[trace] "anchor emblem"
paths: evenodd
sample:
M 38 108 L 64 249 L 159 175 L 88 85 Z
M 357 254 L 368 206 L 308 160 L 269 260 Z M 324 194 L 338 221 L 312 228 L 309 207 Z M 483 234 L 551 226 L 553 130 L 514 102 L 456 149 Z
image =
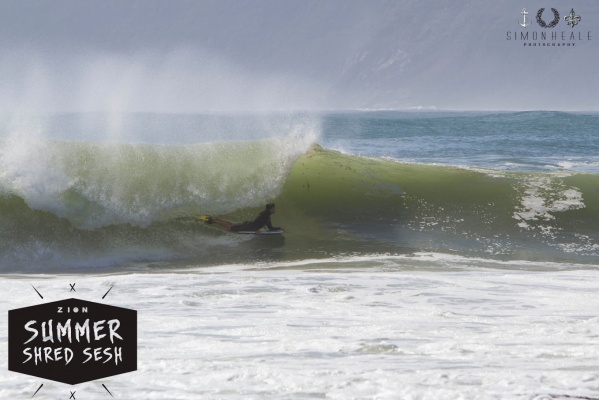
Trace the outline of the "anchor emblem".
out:
M 571 11 L 568 15 L 564 17 L 564 20 L 567 21 L 567 25 L 569 25 L 572 29 L 576 25 L 581 21 L 581 17 L 577 15 L 576 15 L 573 9 L 571 9 Z
M 529 26 L 531 23 L 531 22 L 526 20 L 526 16 L 529 14 L 526 9 L 527 8 L 523 8 L 521 13 L 523 16 L 523 21 L 518 20 L 519 25 L 525 28 Z

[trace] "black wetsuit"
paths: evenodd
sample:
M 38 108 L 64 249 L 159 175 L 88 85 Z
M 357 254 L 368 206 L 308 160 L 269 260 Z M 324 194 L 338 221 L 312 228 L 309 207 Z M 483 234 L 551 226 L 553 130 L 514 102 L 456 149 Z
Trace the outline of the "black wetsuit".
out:
M 271 215 L 269 210 L 264 210 L 259 214 L 255 220 L 251 221 L 247 221 L 240 223 L 232 225 L 231 231 L 235 232 L 244 231 L 257 231 L 266 226 L 269 231 L 275 231 L 280 230 L 280 227 L 273 227 L 271 223 L 270 217 Z

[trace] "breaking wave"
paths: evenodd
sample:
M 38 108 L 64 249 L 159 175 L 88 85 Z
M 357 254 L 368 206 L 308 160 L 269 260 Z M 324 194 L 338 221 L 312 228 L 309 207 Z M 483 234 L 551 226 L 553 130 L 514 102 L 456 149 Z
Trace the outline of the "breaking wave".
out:
M 596 262 L 599 251 L 599 230 L 594 222 L 599 220 L 599 174 L 570 172 L 514 172 L 407 163 L 389 159 L 358 157 L 315 146 L 316 136 L 297 131 L 286 137 L 255 140 L 176 145 L 95 143 L 68 141 L 7 139 L 0 146 L 0 222 L 1 226 L 0 269 L 5 272 L 98 268 L 133 268 L 137 265 L 201 265 L 343 256 L 354 254 L 405 254 L 427 251 L 471 257 L 541 261 Z M 287 235 L 275 238 L 241 237 L 198 222 L 197 217 L 204 212 L 237 221 L 253 218 L 272 199 L 279 205 L 273 223 L 286 227 Z

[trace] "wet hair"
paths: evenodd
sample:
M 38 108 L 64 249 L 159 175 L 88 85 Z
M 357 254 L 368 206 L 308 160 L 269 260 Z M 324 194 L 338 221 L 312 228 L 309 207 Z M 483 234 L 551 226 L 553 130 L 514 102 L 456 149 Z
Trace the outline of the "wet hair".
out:
M 266 210 L 269 210 L 275 207 L 275 203 L 273 202 L 269 202 L 271 203 L 266 204 Z

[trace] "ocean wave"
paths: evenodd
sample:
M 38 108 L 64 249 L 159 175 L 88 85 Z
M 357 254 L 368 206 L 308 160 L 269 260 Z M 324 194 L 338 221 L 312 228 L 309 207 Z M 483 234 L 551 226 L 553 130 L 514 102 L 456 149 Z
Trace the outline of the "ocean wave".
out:
M 416 252 L 438 252 L 470 257 L 592 263 L 598 258 L 599 175 L 590 173 L 514 172 L 407 163 L 381 158 L 352 156 L 313 145 L 310 135 L 298 134 L 287 137 L 243 142 L 219 142 L 177 146 L 51 141 L 40 143 L 3 142 L 1 146 L 0 203 L 1 244 L 0 249 L 0 270 L 7 271 L 109 267 L 154 263 L 214 265 L 275 260 L 298 260 L 356 254 L 410 254 Z M 237 222 L 253 218 L 270 199 L 278 204 L 278 213 L 273 217 L 275 225 L 284 225 L 288 233 L 282 237 L 262 240 L 238 236 L 198 222 L 199 213 L 215 214 Z

